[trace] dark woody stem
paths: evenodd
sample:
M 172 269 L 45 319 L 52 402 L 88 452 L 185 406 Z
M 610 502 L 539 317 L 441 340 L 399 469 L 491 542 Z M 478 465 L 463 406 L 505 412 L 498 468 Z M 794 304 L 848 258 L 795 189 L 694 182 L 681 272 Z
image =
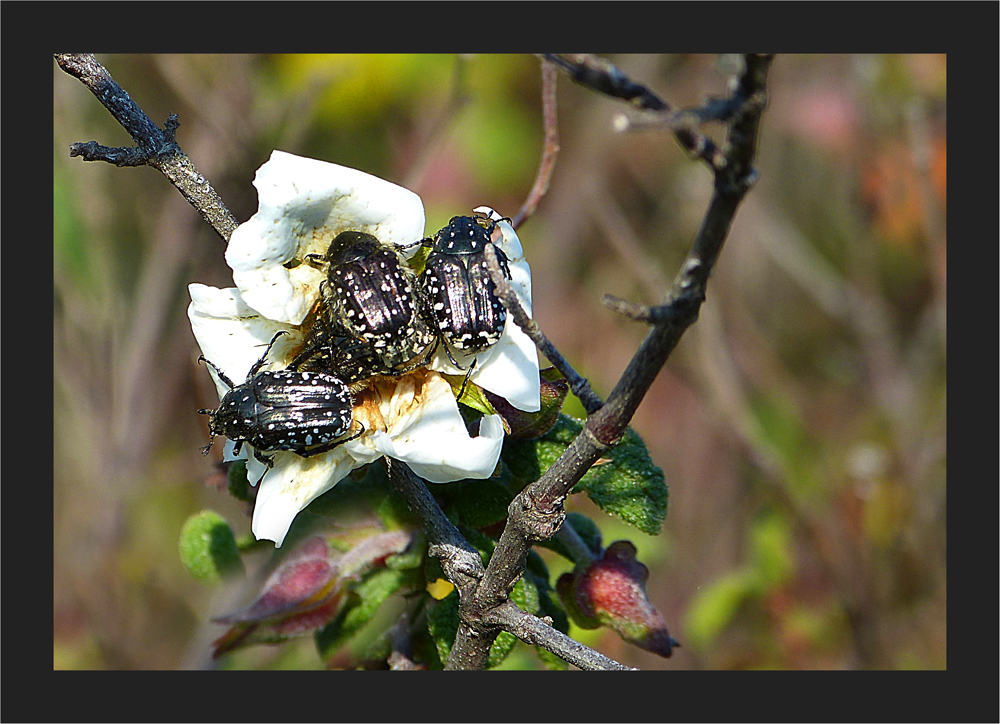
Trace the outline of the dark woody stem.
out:
M 587 379 L 580 376 L 558 351 L 540 329 L 536 322 L 527 315 L 500 267 L 493 245 L 486 245 L 484 252 L 490 274 L 497 293 L 515 323 L 534 342 L 536 346 L 567 380 L 573 393 L 578 397 L 589 414 L 599 409 L 602 404 L 601 400 L 592 390 Z
M 126 130 L 136 143 L 136 147 L 114 148 L 101 145 L 94 141 L 71 144 L 69 156 L 78 156 L 87 161 L 104 161 L 121 167 L 147 165 L 160 170 L 220 236 L 227 243 L 238 223 L 209 182 L 199 173 L 189 158 L 175 141 L 176 130 L 180 125 L 176 114 L 171 114 L 162 130 L 147 116 L 92 54 L 55 54 L 56 61 L 64 71 L 80 80 L 100 101 Z

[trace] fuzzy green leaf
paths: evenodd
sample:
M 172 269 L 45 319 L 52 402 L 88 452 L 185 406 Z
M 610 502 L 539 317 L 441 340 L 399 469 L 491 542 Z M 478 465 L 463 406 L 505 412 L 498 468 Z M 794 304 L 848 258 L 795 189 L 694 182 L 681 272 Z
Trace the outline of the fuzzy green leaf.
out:
M 204 582 L 217 582 L 227 575 L 234 573 L 245 573 L 236 542 L 231 529 L 227 522 L 215 512 L 206 510 L 191 516 L 183 526 L 180 536 L 179 547 L 181 560 L 190 573 L 197 579 Z
M 587 472 L 576 486 L 573 492 L 584 492 L 602 509 L 651 535 L 659 533 L 667 511 L 668 493 L 663 471 L 652 462 L 644 443 L 637 433 L 628 428 L 621 442 Z M 556 461 L 582 429 L 583 421 L 561 414 L 558 422 L 545 436 L 537 440 L 510 441 L 504 447 L 503 458 L 513 476 L 526 483 L 535 480 Z
M 228 491 L 237 499 L 246 503 L 250 498 L 250 487 L 247 472 L 246 460 L 241 459 L 233 461 L 230 466 L 227 477 L 228 479 Z
M 451 520 L 457 525 L 473 528 L 481 528 L 503 520 L 507 517 L 507 510 L 513 496 L 507 487 L 497 479 L 488 478 L 481 480 L 468 480 L 432 487 L 431 489 L 442 508 Z
M 428 632 L 433 640 L 435 645 L 438 657 L 442 663 L 446 662 L 457 633 L 459 621 L 459 607 L 460 599 L 456 589 L 439 601 L 429 604 L 427 616 L 427 622 Z

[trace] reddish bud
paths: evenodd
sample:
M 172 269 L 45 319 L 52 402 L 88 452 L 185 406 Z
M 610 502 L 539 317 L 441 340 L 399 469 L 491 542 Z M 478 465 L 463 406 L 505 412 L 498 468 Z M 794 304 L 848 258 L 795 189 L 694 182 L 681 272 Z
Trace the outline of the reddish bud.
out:
M 327 539 L 322 534 L 308 538 L 282 559 L 278 566 L 266 581 L 258 598 L 247 607 L 239 611 L 212 620 L 217 623 L 227 624 L 231 627 L 213 643 L 216 658 L 235 649 L 258 643 L 277 643 L 292 637 L 308 634 L 329 623 L 337 613 L 350 584 L 364 571 L 383 565 L 387 556 L 404 550 L 412 539 L 412 532 L 394 531 L 377 533 L 361 539 L 345 554 L 332 550 Z
M 626 641 L 664 657 L 669 657 L 677 643 L 670 635 L 662 617 L 647 599 L 645 585 L 649 575 L 648 568 L 635 558 L 636 550 L 630 541 L 616 541 L 605 550 L 602 557 L 578 572 L 561 576 L 555 587 L 574 622 L 584 628 L 595 628 L 601 625 L 612 628 Z

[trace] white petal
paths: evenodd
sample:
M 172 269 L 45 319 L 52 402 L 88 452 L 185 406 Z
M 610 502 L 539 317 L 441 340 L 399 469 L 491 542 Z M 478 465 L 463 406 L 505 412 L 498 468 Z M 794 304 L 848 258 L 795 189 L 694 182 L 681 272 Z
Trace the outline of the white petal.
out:
M 274 454 L 274 467 L 267 472 L 260 484 L 255 504 L 252 525 L 252 532 L 258 540 L 266 539 L 274 541 L 277 547 L 281 545 L 295 516 L 313 500 L 331 488 L 359 465 L 343 446 L 329 452 L 309 458 L 304 458 L 292 453 L 278 452 Z M 251 455 L 250 462 L 256 462 Z
M 300 341 L 298 332 L 283 324 L 279 324 L 263 317 L 245 303 L 237 289 L 220 289 L 196 283 L 188 286 L 192 301 L 188 308 L 188 314 L 194 335 L 205 357 L 221 370 L 236 385 L 244 382 L 250 369 L 263 355 L 276 332 L 283 330 L 292 332 L 277 342 L 272 356 L 277 358 L 284 346 L 294 344 Z M 229 388 L 217 378 L 213 370 L 209 367 L 220 393 L 220 398 Z
M 231 462 L 240 459 L 246 460 L 248 457 L 248 450 L 246 445 L 242 445 L 239 455 L 234 454 L 235 442 L 226 438 L 223 449 L 223 462 Z M 256 471 L 256 476 L 249 476 L 250 469 L 248 465 L 248 477 L 251 483 L 255 485 L 264 470 Z
M 502 445 L 504 432 L 498 415 L 485 417 L 481 420 L 479 437 L 470 438 L 448 382 L 438 375 L 429 375 L 423 388 L 420 404 L 407 414 L 400 415 L 390 424 L 388 432 L 377 431 L 369 438 L 374 447 L 384 455 L 406 462 L 417 475 L 431 482 L 442 483 L 468 478 L 488 478 L 496 467 Z
M 489 362 L 472 375 L 471 379 L 485 389 L 504 398 L 513 406 L 526 412 L 536 412 L 540 410 L 540 382 L 537 349 L 534 343 L 517 325 L 509 322 Z
M 357 170 L 274 150 L 269 161 L 259 168 L 253 184 L 258 188 L 259 210 L 253 217 L 234 231 L 225 258 L 234 271 L 234 280 L 247 304 L 271 319 L 296 325 L 301 323 L 318 298 L 318 285 L 323 273 L 304 262 L 289 270 L 282 265 L 295 258 L 301 261 L 308 253 L 324 254 L 335 235 L 345 230 L 357 230 L 373 234 L 384 242 L 406 246 L 423 238 L 424 212 L 420 197 L 404 188 Z

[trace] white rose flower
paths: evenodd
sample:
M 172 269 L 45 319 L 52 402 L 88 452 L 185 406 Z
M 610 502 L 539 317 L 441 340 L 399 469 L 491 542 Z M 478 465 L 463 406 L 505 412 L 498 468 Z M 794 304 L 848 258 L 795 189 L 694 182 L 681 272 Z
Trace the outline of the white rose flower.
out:
M 333 238 L 344 230 L 368 232 L 385 243 L 407 246 L 424 239 L 424 211 L 420 198 L 408 190 L 353 169 L 275 151 L 254 177 L 259 199 L 258 213 L 234 231 L 225 254 L 237 288 L 220 289 L 200 284 L 188 285 L 192 300 L 188 312 L 194 334 L 204 356 L 236 384 L 241 384 L 278 331 L 289 332 L 277 339 L 268 358 L 276 369 L 286 365 L 305 337 L 302 323 L 319 300 L 323 272 L 302 261 L 308 253 L 323 255 Z M 499 414 L 482 417 L 477 437 L 471 437 L 460 414 L 452 387 L 442 374 L 460 374 L 440 345 L 425 368 L 394 379 L 378 378 L 355 395 L 354 432 L 364 427 L 364 433 L 329 451 L 307 458 L 286 451 L 273 452 L 273 467 L 267 468 L 243 447 L 251 483 L 260 482 L 252 523 L 253 535 L 280 545 L 297 513 L 356 468 L 384 456 L 406 462 L 416 474 L 435 484 L 491 476 L 496 466 L 505 433 Z M 486 351 L 459 361 L 466 369 L 475 360 L 469 379 L 529 413 L 540 409 L 537 351 L 530 339 L 509 318 L 500 340 Z M 479 208 L 497 221 L 502 238 L 495 242 L 507 255 L 513 288 L 526 312 L 531 313 L 530 271 L 514 229 L 490 208 Z M 221 397 L 229 390 L 214 371 L 210 370 Z M 231 461 L 234 444 L 227 440 L 224 457 Z M 420 247 L 414 246 L 402 253 L 410 257 Z

